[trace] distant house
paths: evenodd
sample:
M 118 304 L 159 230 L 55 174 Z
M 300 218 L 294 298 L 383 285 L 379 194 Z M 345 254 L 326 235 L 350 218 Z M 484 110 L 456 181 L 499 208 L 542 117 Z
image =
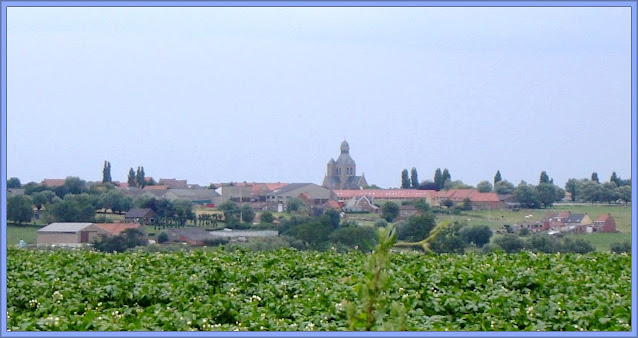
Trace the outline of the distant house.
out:
M 106 231 L 109 235 L 114 236 L 120 235 L 123 231 L 129 229 L 133 228 L 137 229 L 142 227 L 143 226 L 139 223 L 98 223 L 94 225 L 96 225 Z
M 125 215 L 125 221 L 129 223 L 135 223 L 150 224 L 154 224 L 157 218 L 157 214 L 153 210 L 149 208 L 135 208 L 128 211 Z
M 575 231 L 579 232 L 584 230 L 587 226 L 591 226 L 593 223 L 587 214 L 570 214 L 564 221 L 564 227 L 560 230 L 565 231 Z
M 173 178 L 169 179 L 166 179 L 160 178 L 158 185 L 164 185 L 171 189 L 188 189 L 188 187 L 187 180 L 178 180 Z
M 65 179 L 45 179 L 42 181 L 42 185 L 45 185 L 49 187 L 56 187 L 63 186 L 65 183 Z
M 170 228 L 166 230 L 169 237 L 169 241 L 174 242 L 183 242 L 187 243 L 191 245 L 195 245 L 199 246 L 204 245 L 207 240 L 215 239 L 216 237 L 209 232 L 201 228 L 186 227 L 184 228 Z
M 201 189 L 171 189 L 167 190 L 163 196 L 165 198 L 172 201 L 178 199 L 182 199 L 190 201 L 194 204 L 220 204 L 222 199 L 220 195 L 216 191 L 209 189 L 199 188 Z
M 565 220 L 570 217 L 571 213 L 568 211 L 562 211 L 557 213 L 553 212 L 548 212 L 542 219 L 542 225 L 543 223 L 542 229 L 543 231 L 548 230 L 562 230 L 565 226 Z
M 606 213 L 608 214 L 603 214 L 598 217 L 594 223 L 592 228 L 592 232 L 616 232 L 616 224 L 615 220 L 610 213 Z
M 376 213 L 379 211 L 379 207 L 373 204 L 370 199 L 365 196 L 355 196 L 345 202 L 343 209 L 346 212 L 365 212 Z
M 108 232 L 93 223 L 52 223 L 42 228 L 37 231 L 37 246 L 56 246 L 77 247 L 88 244 L 95 240 L 99 239 L 99 235 L 108 235 Z
M 292 183 L 275 190 L 267 195 L 267 201 L 268 209 L 272 211 L 281 211 L 280 209 L 286 210 L 288 201 L 293 198 L 300 198 L 304 193 L 303 197 L 304 203 L 308 203 L 312 206 L 323 206 L 331 200 L 336 200 L 336 195 L 330 190 L 324 187 L 311 183 Z
M 400 205 L 399 208 L 399 212 L 398 219 L 405 219 L 409 218 L 409 217 L 420 213 L 420 211 L 414 206 L 416 205 L 409 204 L 407 205 Z
M 20 196 L 24 195 L 24 189 L 20 188 L 9 188 L 7 189 L 8 195 L 18 196 Z

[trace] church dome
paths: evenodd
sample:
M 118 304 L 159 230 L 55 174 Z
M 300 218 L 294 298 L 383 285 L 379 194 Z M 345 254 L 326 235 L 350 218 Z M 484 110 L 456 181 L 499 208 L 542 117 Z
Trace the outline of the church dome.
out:
M 341 144 L 340 148 L 342 153 L 347 152 L 345 153 L 349 152 L 349 144 L 344 140 Z

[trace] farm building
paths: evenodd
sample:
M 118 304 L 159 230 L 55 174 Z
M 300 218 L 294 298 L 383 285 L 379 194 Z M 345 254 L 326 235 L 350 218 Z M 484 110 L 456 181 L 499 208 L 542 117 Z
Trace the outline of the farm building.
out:
M 124 230 L 134 228 L 141 228 L 141 224 L 137 223 L 97 223 L 96 225 L 101 228 L 108 232 L 111 235 L 115 236 L 121 234 Z
M 52 223 L 37 231 L 37 246 L 50 246 L 52 245 L 59 246 L 78 247 L 90 243 L 99 238 L 99 235 L 108 235 L 108 232 L 93 223 Z
M 593 227 L 592 228 L 592 232 L 616 232 L 616 224 L 615 220 L 610 213 L 606 213 L 608 214 L 603 214 L 598 217 L 594 223 Z
M 206 240 L 217 238 L 204 229 L 198 228 L 186 227 L 188 228 L 170 228 L 166 230 L 167 233 L 171 242 L 183 242 L 187 243 L 191 245 L 204 245 Z
M 125 218 L 126 222 L 133 223 L 154 224 L 157 218 L 156 212 L 149 208 L 145 208 L 141 209 L 139 208 L 135 208 L 130 210 L 125 214 Z

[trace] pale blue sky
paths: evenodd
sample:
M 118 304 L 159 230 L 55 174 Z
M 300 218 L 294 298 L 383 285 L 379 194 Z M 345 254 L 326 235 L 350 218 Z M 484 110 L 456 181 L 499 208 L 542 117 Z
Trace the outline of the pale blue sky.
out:
M 347 138 L 359 173 L 364 172 L 368 182 L 386 188 L 399 186 L 401 169 L 417 167 L 420 180 L 431 179 L 436 168 L 449 168 L 452 177 L 473 185 L 484 179 L 491 180 L 499 168 L 504 178 L 516 184 L 522 179 L 535 184 L 544 169 L 561 187 L 568 178 L 589 177 L 594 170 L 606 181 L 614 170 L 623 178 L 631 177 L 631 8 L 570 7 L 450 8 L 419 7 L 403 8 L 80 8 L 21 8 L 7 8 L 8 41 L 7 176 L 18 176 L 23 183 L 73 175 L 88 180 L 100 180 L 104 160 L 111 161 L 113 179 L 125 181 L 128 168 L 143 165 L 148 177 L 188 179 L 189 183 L 240 181 L 322 183 L 328 159 L 338 157 L 340 141 Z

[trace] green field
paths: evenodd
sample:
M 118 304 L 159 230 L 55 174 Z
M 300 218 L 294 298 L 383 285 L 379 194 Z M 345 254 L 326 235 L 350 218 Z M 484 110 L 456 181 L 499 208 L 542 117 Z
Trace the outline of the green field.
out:
M 29 244 L 37 244 L 37 230 L 43 227 L 42 226 L 24 225 L 19 226 L 15 225 L 8 225 L 6 231 L 7 240 L 7 244 L 9 247 L 14 246 L 18 244 L 20 240 L 23 240 Z

